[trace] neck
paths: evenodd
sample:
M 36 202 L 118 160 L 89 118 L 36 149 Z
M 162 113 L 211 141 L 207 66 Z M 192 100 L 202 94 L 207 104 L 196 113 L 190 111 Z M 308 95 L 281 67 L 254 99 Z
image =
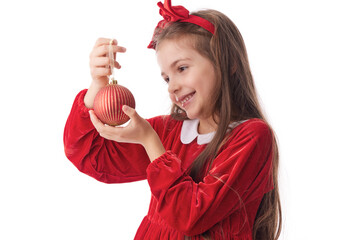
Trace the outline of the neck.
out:
M 201 134 L 205 134 L 216 131 L 218 126 L 212 117 L 211 117 L 207 119 L 200 119 L 198 127 L 198 133 Z

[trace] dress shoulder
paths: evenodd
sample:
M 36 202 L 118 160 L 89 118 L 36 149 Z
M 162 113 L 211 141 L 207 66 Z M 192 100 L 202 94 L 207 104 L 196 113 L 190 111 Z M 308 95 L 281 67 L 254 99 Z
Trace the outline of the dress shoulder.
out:
M 172 117 L 169 115 L 162 115 L 151 118 L 147 119 L 147 120 L 151 125 L 153 128 L 157 133 L 162 140 L 169 132 L 173 130 L 178 126 L 182 125 L 182 122 L 184 121 L 176 120 Z
M 234 138 L 238 138 L 236 139 L 243 138 L 267 138 L 267 139 L 271 138 L 272 134 L 271 128 L 270 127 L 264 120 L 256 118 L 251 118 L 253 119 L 249 119 L 244 122 L 243 122 L 232 129 L 229 137 L 229 141 L 230 139 L 234 140 Z

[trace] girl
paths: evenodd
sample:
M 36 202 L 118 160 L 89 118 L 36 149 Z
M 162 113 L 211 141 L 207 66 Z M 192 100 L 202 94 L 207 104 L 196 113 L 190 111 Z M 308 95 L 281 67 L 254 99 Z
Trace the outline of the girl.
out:
M 92 82 L 88 90 L 81 91 L 76 98 L 66 124 L 64 134 L 65 153 L 72 163 L 81 171 L 100 181 L 108 183 L 122 183 L 147 179 L 152 193 L 149 211 L 139 228 L 134 239 L 278 239 L 281 227 L 281 212 L 277 180 L 278 160 L 277 146 L 273 132 L 263 116 L 258 102 L 243 40 L 236 26 L 222 13 L 212 10 L 205 10 L 190 14 L 183 6 L 171 6 L 170 1 L 165 1 L 165 5 L 158 3 L 163 20 L 159 22 L 149 47 L 155 49 L 162 77 L 168 84 L 168 90 L 173 106 L 170 115 L 160 116 L 145 120 L 138 115 L 134 109 L 124 105 L 123 110 L 131 119 L 127 127 L 111 127 L 100 122 L 91 109 L 94 98 L 99 89 L 107 84 L 110 73 L 109 60 L 106 56 L 110 39 L 99 39 L 96 43 L 90 58 Z M 118 46 L 115 40 L 114 51 L 120 53 L 125 52 L 125 48 Z M 115 67 L 120 68 L 119 62 L 115 62 Z

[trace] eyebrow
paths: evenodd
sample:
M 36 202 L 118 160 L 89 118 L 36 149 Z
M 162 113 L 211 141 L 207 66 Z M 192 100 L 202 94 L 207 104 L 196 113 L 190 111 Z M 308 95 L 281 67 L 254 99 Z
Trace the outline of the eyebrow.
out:
M 173 68 L 178 62 L 186 60 L 190 60 L 190 58 L 182 58 L 175 60 L 170 66 L 170 68 Z M 163 72 L 161 72 L 161 76 L 167 75 Z

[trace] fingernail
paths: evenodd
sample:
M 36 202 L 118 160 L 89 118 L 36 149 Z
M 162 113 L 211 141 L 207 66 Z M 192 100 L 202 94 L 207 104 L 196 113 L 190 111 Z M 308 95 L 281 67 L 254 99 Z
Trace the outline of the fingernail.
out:
M 129 113 L 129 112 L 131 109 L 129 106 L 125 105 L 123 107 L 125 113 Z

